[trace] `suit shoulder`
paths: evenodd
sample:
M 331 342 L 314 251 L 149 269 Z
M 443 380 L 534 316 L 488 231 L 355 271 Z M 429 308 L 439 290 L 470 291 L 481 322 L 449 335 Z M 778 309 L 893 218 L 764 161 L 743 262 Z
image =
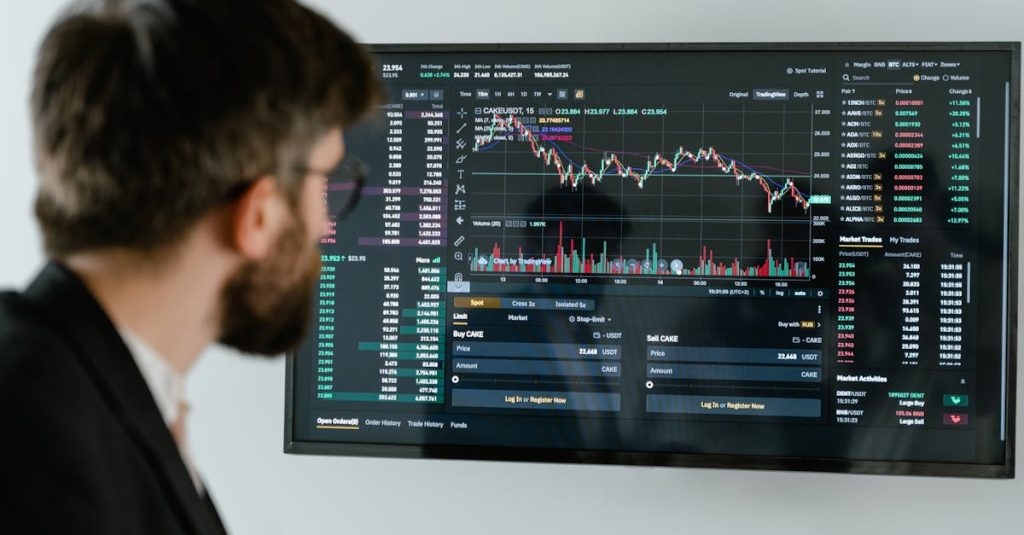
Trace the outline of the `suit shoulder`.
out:
M 0 418 L 4 419 L 7 438 L 0 445 L 0 467 L 5 475 L 5 488 L 0 491 L 11 519 L 42 531 L 64 532 L 71 522 L 83 533 L 117 532 L 117 504 L 107 485 L 113 466 L 103 452 L 111 446 L 98 429 L 111 429 L 99 426 L 97 397 L 91 390 L 87 377 L 62 334 L 45 315 L 16 292 L 0 292 Z
M 7 354 L 17 354 L 39 348 L 52 349 L 60 347 L 68 350 L 62 335 L 52 321 L 46 317 L 45 312 L 32 305 L 19 294 L 15 292 L 0 292 L 0 358 Z
M 27 389 L 34 388 L 43 380 L 68 386 L 69 378 L 80 379 L 83 371 L 64 335 L 38 310 L 30 304 L 19 294 L 12 292 L 2 292 L 0 296 L 0 397 L 14 396 Z
M 47 328 L 47 324 L 43 312 L 31 305 L 20 293 L 11 291 L 2 291 L 0 295 L 0 348 L 9 345 L 8 341 L 18 335 L 22 335 Z

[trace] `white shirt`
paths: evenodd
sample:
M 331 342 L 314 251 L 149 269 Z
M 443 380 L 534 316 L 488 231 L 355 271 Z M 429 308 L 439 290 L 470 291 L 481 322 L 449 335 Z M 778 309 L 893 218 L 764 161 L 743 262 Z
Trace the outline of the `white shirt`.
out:
M 152 395 L 159 411 L 169 428 L 180 416 L 181 407 L 187 404 L 185 394 L 185 377 L 171 366 L 169 362 L 141 338 L 126 329 L 118 328 L 119 334 L 132 355 L 138 368 Z M 187 444 L 178 444 L 179 452 L 193 482 L 200 494 L 204 491 L 202 482 L 190 457 Z

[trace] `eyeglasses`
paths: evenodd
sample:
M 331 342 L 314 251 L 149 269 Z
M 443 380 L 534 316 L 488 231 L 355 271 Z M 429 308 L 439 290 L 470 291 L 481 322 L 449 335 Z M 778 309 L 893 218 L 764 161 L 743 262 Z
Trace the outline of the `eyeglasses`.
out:
M 304 175 L 310 174 L 323 176 L 327 178 L 327 189 L 326 193 L 328 214 L 333 215 L 333 220 L 337 221 L 345 218 L 352 212 L 361 196 L 364 185 L 370 170 L 368 165 L 354 157 L 347 157 L 334 169 L 327 171 L 312 169 L 302 166 L 295 167 L 295 171 Z M 225 202 L 231 202 L 237 200 L 257 179 L 252 179 L 234 184 L 227 192 L 225 196 Z
M 327 180 L 327 189 L 326 193 L 328 214 L 333 215 L 333 220 L 338 221 L 343 219 L 351 213 L 360 199 L 365 182 L 370 170 L 367 164 L 355 157 L 347 157 L 340 164 L 330 171 L 324 171 L 306 168 L 299 168 L 298 171 L 304 173 L 325 176 Z

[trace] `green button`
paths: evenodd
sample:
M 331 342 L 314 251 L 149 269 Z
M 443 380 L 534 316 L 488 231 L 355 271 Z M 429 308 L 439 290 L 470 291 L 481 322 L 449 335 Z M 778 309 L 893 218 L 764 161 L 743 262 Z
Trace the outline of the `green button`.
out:
M 950 407 L 967 407 L 969 404 L 969 395 L 953 394 L 945 394 L 943 397 L 943 405 Z

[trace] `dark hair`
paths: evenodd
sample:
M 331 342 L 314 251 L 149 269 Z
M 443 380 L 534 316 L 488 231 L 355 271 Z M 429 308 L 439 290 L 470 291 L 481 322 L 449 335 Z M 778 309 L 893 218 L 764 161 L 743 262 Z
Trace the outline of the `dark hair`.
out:
M 303 164 L 313 143 L 333 127 L 347 127 L 374 106 L 382 93 L 366 50 L 324 17 L 291 0 L 98 0 L 74 5 L 48 32 L 39 50 L 31 102 L 40 185 L 35 207 L 47 254 L 56 257 L 91 249 L 120 246 L 150 251 L 175 243 L 187 229 L 246 181 L 262 174 L 276 174 L 284 191 L 294 198 L 302 185 L 294 166 Z

